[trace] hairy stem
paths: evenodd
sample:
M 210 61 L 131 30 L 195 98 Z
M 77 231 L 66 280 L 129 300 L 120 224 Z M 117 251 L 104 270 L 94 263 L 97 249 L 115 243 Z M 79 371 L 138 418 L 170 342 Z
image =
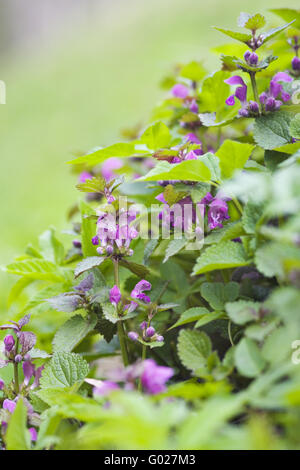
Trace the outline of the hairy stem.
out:
M 128 354 L 126 340 L 126 336 L 123 323 L 120 319 L 117 323 L 117 329 L 121 350 L 122 358 L 124 366 L 128 366 L 129 362 L 128 358 Z M 114 260 L 114 274 L 115 286 L 116 284 L 119 288 L 119 267 L 118 260 Z
M 260 103 L 257 87 L 255 76 L 256 75 L 255 72 L 249 72 L 251 80 L 252 89 L 253 91 L 254 99 L 257 103 L 259 107 L 259 108 L 261 112 Z

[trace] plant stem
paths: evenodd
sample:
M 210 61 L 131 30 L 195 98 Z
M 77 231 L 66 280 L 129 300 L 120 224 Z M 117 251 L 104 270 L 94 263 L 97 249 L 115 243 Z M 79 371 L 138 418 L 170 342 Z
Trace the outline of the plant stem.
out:
M 19 393 L 19 382 L 18 369 L 18 365 L 20 365 L 16 362 L 15 361 L 13 365 L 14 371 L 14 389 L 17 396 Z M 18 353 L 19 340 L 17 338 L 16 345 L 16 356 Z
M 256 73 L 254 72 L 249 72 L 251 80 L 252 89 L 253 91 L 254 99 L 257 103 L 259 107 L 259 110 L 261 110 L 260 107 L 260 102 L 257 87 L 255 76 Z
M 117 330 L 120 344 L 123 362 L 123 363 L 125 367 L 129 365 L 127 346 L 126 341 L 126 337 L 124 327 L 122 320 L 117 321 Z M 118 260 L 113 260 L 114 266 L 114 274 L 115 286 L 116 284 L 119 288 L 119 267 Z
M 231 345 L 234 346 L 234 343 L 232 338 L 231 329 L 231 320 L 229 320 L 228 323 L 228 334 Z

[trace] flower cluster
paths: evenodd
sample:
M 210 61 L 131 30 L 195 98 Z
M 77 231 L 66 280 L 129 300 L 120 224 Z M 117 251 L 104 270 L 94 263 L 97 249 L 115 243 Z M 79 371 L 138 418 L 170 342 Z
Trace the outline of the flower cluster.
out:
M 174 85 L 171 91 L 173 96 L 177 98 L 179 98 L 183 100 L 185 105 L 191 112 L 196 114 L 199 112 L 199 108 L 197 102 L 195 98 L 189 96 L 190 93 L 188 87 L 182 84 L 179 84 L 179 83 Z
M 128 304 L 124 303 L 127 301 L 124 299 L 122 299 L 122 295 L 119 288 L 116 284 L 110 291 L 109 295 L 109 299 L 112 304 L 119 310 L 123 306 L 122 310 L 128 313 L 135 311 L 139 304 L 133 300 Z M 145 280 L 140 280 L 135 286 L 131 293 L 131 298 L 136 299 L 148 305 L 151 301 L 150 297 L 143 292 L 148 291 L 152 289 L 151 283 Z M 124 300 L 124 302 L 121 301 Z
M 97 225 L 97 233 L 92 239 L 92 244 L 99 247 L 97 249 L 98 254 L 110 256 L 114 254 L 120 254 L 124 256 L 132 256 L 133 251 L 130 247 L 131 240 L 135 239 L 138 235 L 137 231 L 131 224 L 136 218 L 136 214 L 129 211 L 121 211 L 117 218 L 119 219 L 116 222 L 116 217 L 114 213 L 107 213 L 101 212 L 98 218 Z
M 201 201 L 204 205 L 209 207 L 207 215 L 208 215 L 208 225 L 210 230 L 217 228 L 222 228 L 223 226 L 222 222 L 225 220 L 230 218 L 228 214 L 228 207 L 226 203 L 227 198 L 215 197 L 215 198 L 208 192 L 205 197 Z
M 239 100 L 242 106 L 238 113 L 242 117 L 256 116 L 259 112 L 259 104 L 255 101 L 250 100 L 248 103 L 247 98 L 247 86 L 241 77 L 236 75 L 225 80 L 225 83 L 232 86 L 237 86 L 234 94 L 229 96 L 226 100 L 226 105 L 233 106 L 235 103 L 235 97 Z
M 142 362 L 139 362 L 123 369 L 111 371 L 108 378 L 111 379 L 103 381 L 91 379 L 86 379 L 87 382 L 94 386 L 93 392 L 94 396 L 98 396 L 102 397 L 107 396 L 112 392 L 121 389 L 118 383 L 123 382 L 125 390 L 135 390 L 137 380 L 140 380 L 142 386 L 144 391 L 149 394 L 156 394 L 164 392 L 166 388 L 166 382 L 175 374 L 172 368 L 157 365 L 155 361 L 151 359 L 147 359 Z
M 278 72 L 273 78 L 270 82 L 269 89 L 265 92 L 261 93 L 259 97 L 260 101 L 264 108 L 266 112 L 271 111 L 278 110 L 282 106 L 283 102 L 288 102 L 291 98 L 290 94 L 284 91 L 282 84 L 279 82 L 292 82 L 293 78 L 286 73 L 282 72 Z M 280 95 L 281 100 L 277 99 Z
M 164 337 L 156 332 L 155 327 L 151 326 L 150 321 L 144 321 L 140 324 L 140 328 L 142 332 L 142 335 L 141 339 L 144 341 L 148 342 L 152 342 L 156 341 L 158 342 L 162 342 L 164 341 Z M 139 341 L 140 337 L 138 333 L 134 331 L 130 331 L 127 336 L 133 341 Z

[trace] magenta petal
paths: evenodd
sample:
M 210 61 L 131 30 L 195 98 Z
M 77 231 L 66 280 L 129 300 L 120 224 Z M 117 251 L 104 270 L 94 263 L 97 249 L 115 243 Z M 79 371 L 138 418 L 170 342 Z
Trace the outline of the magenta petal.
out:
M 270 85 L 270 94 L 273 98 L 277 98 L 280 93 L 282 90 L 283 89 L 281 84 L 273 80 L 271 80 Z
M 241 103 L 245 103 L 247 98 L 247 86 L 241 86 L 237 88 L 235 92 L 235 96 L 238 98 Z
M 37 433 L 36 429 L 32 427 L 33 428 L 29 428 L 30 438 L 31 436 L 31 441 L 36 441 L 37 439 Z
M 177 84 L 175 85 L 174 85 L 171 91 L 174 97 L 185 99 L 188 96 L 189 92 L 188 88 L 182 84 Z
M 291 76 L 284 72 L 278 72 L 273 78 L 272 80 L 276 82 L 282 81 L 285 82 L 292 82 L 293 80 L 293 78 Z
M 243 80 L 240 76 L 233 76 L 223 81 L 229 85 L 239 85 L 246 86 L 245 82 Z
M 230 106 L 233 106 L 235 103 L 235 95 L 231 95 L 226 99 L 225 103 Z

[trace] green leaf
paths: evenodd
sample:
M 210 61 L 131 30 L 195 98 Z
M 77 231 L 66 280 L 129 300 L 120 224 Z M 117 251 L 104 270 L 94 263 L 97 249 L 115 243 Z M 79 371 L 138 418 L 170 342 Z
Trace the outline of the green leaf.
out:
M 238 26 L 246 28 L 252 31 L 255 31 L 262 28 L 266 23 L 265 17 L 259 13 L 252 15 L 245 13 L 241 13 L 238 20 Z
M 151 256 L 155 250 L 159 243 L 159 240 L 157 239 L 151 239 L 147 244 L 145 247 L 144 252 L 143 264 L 147 265 Z
M 278 111 L 267 115 L 258 117 L 255 121 L 254 128 L 254 134 L 253 134 L 255 142 L 263 148 L 270 150 L 283 145 L 290 143 L 291 139 L 289 132 L 289 126 L 291 121 L 291 117 L 287 112 Z
M 5 434 L 6 450 L 30 450 L 30 435 L 26 425 L 27 421 L 27 408 L 24 403 L 22 398 L 20 398 L 17 403 L 17 405 L 9 421 L 7 430 Z
M 99 176 L 88 179 L 83 183 L 76 184 L 76 188 L 82 192 L 93 193 L 103 193 L 106 185 L 106 182 L 104 178 L 100 176 Z
M 197 260 L 193 271 L 193 275 L 208 272 L 219 269 L 224 269 L 236 267 L 241 266 L 245 266 L 251 262 L 247 259 L 246 254 L 243 247 L 240 243 L 229 241 L 223 241 L 218 244 L 208 247 L 204 252 Z
M 85 272 L 94 268 L 98 266 L 100 266 L 105 259 L 104 257 L 97 256 L 94 256 L 83 259 L 81 262 L 80 261 L 77 265 L 75 269 L 74 274 L 75 278 L 76 278 Z
M 51 360 L 46 365 L 42 373 L 42 376 L 40 380 L 41 389 L 55 388 L 59 387 L 61 388 L 70 387 L 82 381 L 87 375 L 89 371 L 88 363 L 79 355 L 71 352 L 55 352 Z
M 61 281 L 65 280 L 63 273 L 55 264 L 49 261 L 38 259 L 29 259 L 27 260 L 14 262 L 6 266 L 5 271 L 9 273 L 21 276 L 25 276 L 31 279 L 36 280 Z
M 202 316 L 210 313 L 206 308 L 202 307 L 194 307 L 187 310 L 183 313 L 181 315 L 178 321 L 170 328 L 168 329 L 172 329 L 185 324 L 189 323 L 194 322 L 201 318 Z
M 252 34 L 243 33 L 237 32 L 234 31 L 221 28 L 215 27 L 216 30 L 238 41 L 242 42 L 246 44 L 252 39 Z
M 221 181 L 220 161 L 220 160 L 217 156 L 210 152 L 207 153 L 201 156 L 201 161 L 209 168 L 211 175 L 211 180 L 217 182 Z
M 207 282 L 202 284 L 200 289 L 201 295 L 210 305 L 214 310 L 222 310 L 226 302 L 230 302 L 236 300 L 239 294 L 239 284 L 235 282 L 229 282 L 226 284 L 220 282 L 216 282 L 212 283 Z
M 39 240 L 39 245 L 41 253 L 45 259 L 56 264 L 62 264 L 64 257 L 64 248 L 61 242 L 59 242 L 55 236 L 55 231 L 51 228 L 40 235 Z
M 256 232 L 257 223 L 258 223 L 262 216 L 264 208 L 263 204 L 256 204 L 250 201 L 245 205 L 242 217 L 242 224 L 244 229 L 246 233 L 251 234 L 255 234 Z
M 300 11 L 295 9 L 287 8 L 279 8 L 275 9 L 270 9 L 270 11 L 277 15 L 285 21 L 287 22 L 291 22 L 296 19 L 295 25 L 293 25 L 297 28 L 300 28 Z
M 132 156 L 136 154 L 135 146 L 135 142 L 130 142 L 126 143 L 117 143 L 104 148 L 99 149 L 95 151 L 80 157 L 73 159 L 67 163 L 74 164 L 86 164 L 89 166 L 94 166 L 104 161 L 109 158 L 114 157 L 123 158 Z
M 240 300 L 236 302 L 227 302 L 225 308 L 227 313 L 231 320 L 238 325 L 242 325 L 249 322 L 254 321 L 258 319 L 258 310 L 260 307 L 260 303 L 256 302 L 248 301 L 244 300 Z
M 242 169 L 249 158 L 255 146 L 250 144 L 237 142 L 230 140 L 225 140 L 221 146 L 216 153 L 220 160 L 220 165 L 222 178 L 229 178 L 233 175 L 236 170 Z
M 188 369 L 195 371 L 201 368 L 206 366 L 207 359 L 211 353 L 211 342 L 208 336 L 203 332 L 198 331 L 194 330 L 181 330 L 179 335 L 178 340 L 177 348 L 179 357 L 183 365 Z
M 176 164 L 170 164 L 165 161 L 159 162 L 156 167 L 150 170 L 148 174 L 139 180 L 143 181 L 174 180 L 181 180 L 194 181 L 209 182 L 211 178 L 211 174 L 209 169 L 202 161 L 198 160 L 189 160 Z
M 154 151 L 166 147 L 168 147 L 171 141 L 171 135 L 168 127 L 162 122 L 158 122 L 148 127 L 142 135 L 140 139 L 142 143 L 146 145 L 149 149 Z
M 199 328 L 211 322 L 221 318 L 224 316 L 224 312 L 220 311 L 215 311 L 217 312 L 210 312 L 206 314 L 203 315 L 197 322 L 195 326 L 195 328 Z
M 293 138 L 300 139 L 300 113 L 298 113 L 292 120 L 290 124 L 290 134 Z
M 228 223 L 223 227 L 218 229 L 214 229 L 210 234 L 205 237 L 204 242 L 205 244 L 209 245 L 221 242 L 221 241 L 232 240 L 241 236 L 245 235 L 245 232 L 243 228 L 241 220 L 237 222 Z
M 193 61 L 183 66 L 180 71 L 180 76 L 196 82 L 200 80 L 205 76 L 206 72 L 206 71 L 200 62 Z
M 183 236 L 181 239 L 174 239 L 170 241 L 166 249 L 165 256 L 163 263 L 164 263 L 169 260 L 168 259 L 176 254 L 186 245 L 187 241 Z
M 120 259 L 119 265 L 124 267 L 129 270 L 134 274 L 141 278 L 146 278 L 150 273 L 149 269 L 146 266 L 123 259 L 121 261 Z
M 235 364 L 240 374 L 246 377 L 252 378 L 258 376 L 262 371 L 265 367 L 266 363 L 262 356 L 258 347 L 254 341 L 248 338 L 243 338 L 239 343 L 235 349 Z
M 88 317 L 84 318 L 80 315 L 75 315 L 61 326 L 56 333 L 53 340 L 53 352 L 59 352 L 63 351 L 68 352 L 72 352 L 89 333 L 94 330 L 97 322 L 97 317 L 94 315 L 89 318 Z
M 265 166 L 272 172 L 274 172 L 280 164 L 286 160 L 290 156 L 286 153 L 280 152 L 273 150 L 265 150 L 264 157 Z
M 228 107 L 225 103 L 225 101 L 228 97 L 230 93 L 230 86 L 223 81 L 231 75 L 227 72 L 223 71 L 218 71 L 204 80 L 200 96 L 200 113 L 215 113 L 217 123 L 218 122 L 222 121 L 224 116 L 228 116 Z
M 286 29 L 293 23 L 294 23 L 294 20 L 282 26 L 275 28 L 273 28 L 266 32 L 261 34 L 262 42 L 264 44 L 282 32 Z

